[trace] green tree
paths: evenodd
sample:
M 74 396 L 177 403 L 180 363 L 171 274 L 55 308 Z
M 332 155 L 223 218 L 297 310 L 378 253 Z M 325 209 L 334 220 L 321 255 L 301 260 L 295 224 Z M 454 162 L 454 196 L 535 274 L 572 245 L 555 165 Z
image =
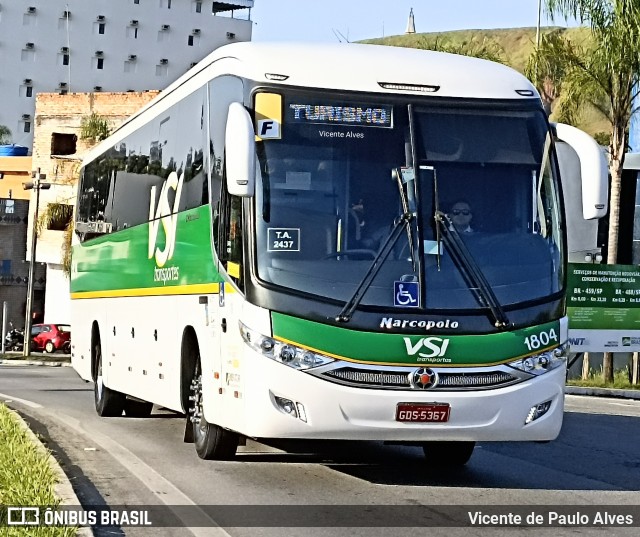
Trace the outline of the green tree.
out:
M 91 113 L 91 114 L 82 118 L 80 129 L 80 139 L 94 143 L 106 139 L 110 133 L 109 123 L 107 119 L 95 113 Z
M 0 144 L 10 144 L 12 139 L 12 134 L 9 128 L 3 125 L 0 125 Z
M 531 80 L 538 89 L 547 115 L 551 115 L 553 107 L 560 94 L 562 82 L 566 74 L 567 65 L 564 59 L 572 47 L 572 43 L 565 38 L 563 29 L 554 29 L 540 37 L 540 46 L 534 49 L 533 53 L 529 56 L 525 69 L 525 76 Z
M 554 60 L 560 60 L 566 70 L 562 85 L 562 98 L 559 103 L 559 119 L 573 120 L 588 104 L 601 113 L 611 126 L 611 135 L 608 150 L 609 172 L 611 177 L 607 263 L 617 263 L 621 183 L 630 119 L 637 108 L 634 104 L 637 95 L 640 69 L 640 2 L 636 0 L 546 0 L 546 7 L 550 14 L 574 18 L 591 28 L 593 41 L 583 47 L 567 46 L 556 49 L 557 56 Z M 613 382 L 613 358 L 611 353 L 605 353 L 603 368 L 605 382 Z

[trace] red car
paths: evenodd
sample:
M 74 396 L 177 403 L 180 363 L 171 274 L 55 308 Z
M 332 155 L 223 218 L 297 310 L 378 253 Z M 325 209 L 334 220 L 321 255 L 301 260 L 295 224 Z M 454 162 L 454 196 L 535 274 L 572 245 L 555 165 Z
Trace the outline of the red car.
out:
M 66 353 L 70 353 L 70 337 L 71 339 L 70 325 L 66 324 L 33 324 L 31 331 L 31 349 L 35 351 L 39 350 L 43 350 L 48 353 L 53 353 L 60 350 Z

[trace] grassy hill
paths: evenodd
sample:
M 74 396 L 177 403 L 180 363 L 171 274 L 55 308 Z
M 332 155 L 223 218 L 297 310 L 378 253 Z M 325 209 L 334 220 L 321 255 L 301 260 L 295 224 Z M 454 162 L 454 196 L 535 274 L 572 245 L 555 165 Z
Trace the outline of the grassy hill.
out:
M 523 73 L 529 56 L 534 49 L 536 38 L 536 27 L 528 28 L 498 29 L 489 30 L 476 29 L 436 33 L 408 34 L 363 40 L 362 43 L 379 44 L 412 48 L 427 48 L 430 43 L 437 39 L 442 43 L 449 43 L 453 45 L 458 45 L 466 43 L 490 43 L 498 52 L 503 63 Z M 594 112 L 586 112 L 577 126 L 593 135 L 597 132 L 609 132 L 607 121 Z M 587 42 L 591 36 L 588 28 L 543 28 L 542 33 L 558 29 L 569 39 L 577 43 Z

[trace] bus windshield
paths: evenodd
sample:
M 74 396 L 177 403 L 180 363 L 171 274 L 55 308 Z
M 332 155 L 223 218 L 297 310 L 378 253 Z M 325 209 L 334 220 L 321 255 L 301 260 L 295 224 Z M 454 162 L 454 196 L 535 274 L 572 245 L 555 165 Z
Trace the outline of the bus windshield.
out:
M 294 91 L 282 96 L 282 120 L 278 139 L 264 139 L 258 143 L 259 173 L 254 204 L 258 278 L 268 283 L 327 299 L 347 302 L 375 264 L 375 275 L 358 300 L 361 307 L 440 309 L 485 309 L 487 294 L 441 236 L 454 226 L 474 271 L 478 272 L 501 307 L 542 299 L 562 290 L 563 233 L 555 162 L 547 123 L 542 109 L 528 102 L 515 105 L 452 103 L 424 106 L 366 95 L 345 97 Z M 403 217 L 402 232 L 394 234 L 395 243 L 386 256 L 377 255 Z M 444 230 L 436 223 L 436 214 L 443 214 Z

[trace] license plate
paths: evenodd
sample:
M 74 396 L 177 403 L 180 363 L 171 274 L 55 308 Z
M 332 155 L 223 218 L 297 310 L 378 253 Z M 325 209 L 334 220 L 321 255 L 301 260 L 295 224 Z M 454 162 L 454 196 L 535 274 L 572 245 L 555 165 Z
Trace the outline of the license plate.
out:
M 450 410 L 449 404 L 443 403 L 429 403 L 425 404 L 419 403 L 398 403 L 396 410 L 396 421 L 403 422 L 446 422 L 449 420 Z

